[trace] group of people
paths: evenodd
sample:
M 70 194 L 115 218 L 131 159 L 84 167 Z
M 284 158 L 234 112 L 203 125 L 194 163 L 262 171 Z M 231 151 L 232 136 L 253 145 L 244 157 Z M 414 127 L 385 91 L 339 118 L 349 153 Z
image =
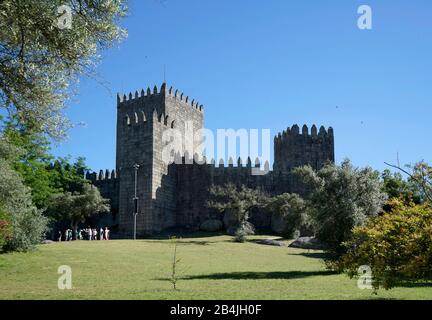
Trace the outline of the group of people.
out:
M 84 229 L 79 229 L 76 236 L 78 241 L 79 240 L 109 240 L 110 232 L 111 231 L 107 228 L 109 227 L 102 228 L 102 226 L 99 230 L 99 231 L 95 228 L 88 227 Z M 64 241 L 72 241 L 73 239 L 73 231 L 70 229 L 66 229 L 64 232 Z M 61 242 L 63 237 L 62 231 L 58 231 L 58 241 Z

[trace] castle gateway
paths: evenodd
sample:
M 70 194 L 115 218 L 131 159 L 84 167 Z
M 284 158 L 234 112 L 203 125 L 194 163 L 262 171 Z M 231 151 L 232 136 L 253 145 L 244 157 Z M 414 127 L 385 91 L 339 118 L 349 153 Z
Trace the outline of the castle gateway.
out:
M 174 128 L 183 133 L 189 130 L 197 131 L 204 128 L 204 113 L 203 106 L 176 90 L 167 88 L 164 82 L 159 89 L 155 86 L 153 90 L 131 93 L 117 99 L 116 170 L 87 174 L 87 178 L 98 186 L 103 196 L 110 199 L 114 223 L 118 225 L 119 234 L 130 237 L 134 231 L 134 211 L 138 210 L 136 225 L 138 235 L 154 234 L 168 228 L 176 227 L 193 230 L 197 230 L 201 223 L 209 219 L 220 218 L 216 213 L 206 207 L 210 186 L 225 184 L 230 182 L 238 185 L 243 184 L 251 188 L 260 188 L 271 194 L 290 192 L 302 193 L 302 187 L 292 172 L 293 168 L 304 165 L 310 165 L 315 169 L 319 169 L 328 161 L 334 162 L 334 135 L 331 127 L 326 130 L 323 126 L 318 130 L 314 124 L 310 131 L 305 124 L 301 130 L 296 124 L 274 137 L 274 162 L 272 171 L 268 171 L 269 163 L 264 164 L 263 174 L 253 174 L 253 171 L 260 170 L 261 164 L 250 159 L 239 159 L 235 167 L 231 160 L 226 167 L 222 161 L 217 164 L 213 161 L 197 163 L 189 158 L 201 147 L 195 142 L 189 143 L 187 137 L 182 137 L 178 157 L 174 163 L 164 162 L 163 153 L 164 145 L 163 134 L 167 129 Z M 270 216 L 258 212 L 251 217 L 251 221 L 258 227 L 270 227 Z M 133 200 L 136 192 L 137 200 Z

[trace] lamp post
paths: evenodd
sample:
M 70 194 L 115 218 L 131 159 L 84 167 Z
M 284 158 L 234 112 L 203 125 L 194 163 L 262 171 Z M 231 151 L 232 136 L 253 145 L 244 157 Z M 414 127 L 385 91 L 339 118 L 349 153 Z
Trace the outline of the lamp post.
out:
M 133 167 L 135 171 L 135 175 L 134 192 L 134 199 L 133 197 L 134 205 L 134 213 L 133 211 L 134 219 L 134 240 L 136 240 L 136 222 L 138 211 L 138 200 L 139 198 L 137 196 L 137 177 L 139 166 L 138 164 L 135 164 Z

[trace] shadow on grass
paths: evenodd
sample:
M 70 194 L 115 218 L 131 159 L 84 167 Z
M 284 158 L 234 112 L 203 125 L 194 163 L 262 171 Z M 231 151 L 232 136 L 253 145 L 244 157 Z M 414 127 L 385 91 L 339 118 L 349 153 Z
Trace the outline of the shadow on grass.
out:
M 205 241 L 195 240 L 197 241 L 191 240 L 183 240 L 179 238 L 177 242 L 178 245 L 207 245 L 213 243 L 215 243 L 210 241 Z M 171 242 L 168 240 L 170 239 L 164 240 L 156 240 L 148 239 L 153 243 L 157 243 L 171 245 Z
M 220 273 L 187 276 L 182 278 L 184 280 L 197 280 L 201 279 L 218 280 L 248 280 L 271 279 L 292 279 L 303 278 L 313 276 L 320 276 L 333 275 L 338 273 L 331 271 L 284 271 L 279 272 L 242 272 Z
M 268 239 L 248 239 L 247 242 L 252 243 L 266 245 L 270 245 L 262 242 L 268 240 L 275 241 L 285 243 L 286 243 L 289 241 L 283 238 L 270 238 Z M 286 246 L 288 245 L 284 245 L 282 246 Z M 272 245 L 275 246 L 277 245 Z
M 324 252 L 304 252 L 302 253 L 290 253 L 289 255 L 297 256 L 295 255 L 303 256 L 309 258 L 319 259 L 324 260 L 330 257 L 330 255 Z
M 399 283 L 397 287 L 410 288 L 432 288 L 432 281 L 421 281 L 417 282 L 405 282 L 400 284 Z
M 155 235 L 149 236 L 142 238 L 145 240 L 167 240 L 172 237 L 174 236 L 178 238 L 187 238 L 191 239 L 196 238 L 208 238 L 226 235 L 226 233 L 224 232 L 212 232 L 196 231 L 192 232 L 174 229 L 172 230 L 166 230 L 161 233 Z
M 371 296 L 369 297 L 355 299 L 358 300 L 363 300 L 380 301 L 385 301 L 402 300 L 398 298 L 381 297 L 377 296 L 372 293 L 371 292 Z

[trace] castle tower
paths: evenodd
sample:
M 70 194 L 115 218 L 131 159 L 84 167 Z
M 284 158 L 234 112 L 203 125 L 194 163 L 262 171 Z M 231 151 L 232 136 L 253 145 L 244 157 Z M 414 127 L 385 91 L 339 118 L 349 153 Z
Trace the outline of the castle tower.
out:
M 130 235 L 133 231 L 134 192 L 135 186 L 135 164 L 140 165 L 137 174 L 137 195 L 138 199 L 137 234 L 150 234 L 175 225 L 176 217 L 176 195 L 175 166 L 171 166 L 164 153 L 164 148 L 169 142 L 164 139 L 166 132 L 174 131 L 179 133 L 180 139 L 176 140 L 176 150 L 182 154 L 201 154 L 199 147 L 199 142 L 193 139 L 194 133 L 203 128 L 203 106 L 176 90 L 168 89 L 164 82 L 159 89 L 155 86 L 152 90 L 148 89 L 121 97 L 117 96 L 117 132 L 116 165 L 119 182 L 119 228 L 121 233 Z
M 307 125 L 303 125 L 301 133 L 298 125 L 297 124 L 277 135 L 274 140 L 274 173 L 289 173 L 293 168 L 305 165 L 310 165 L 313 169 L 318 170 L 328 161 L 335 162 L 334 149 L 334 133 L 331 127 L 326 130 L 322 125 L 318 133 L 317 127 L 313 124 L 310 134 Z

